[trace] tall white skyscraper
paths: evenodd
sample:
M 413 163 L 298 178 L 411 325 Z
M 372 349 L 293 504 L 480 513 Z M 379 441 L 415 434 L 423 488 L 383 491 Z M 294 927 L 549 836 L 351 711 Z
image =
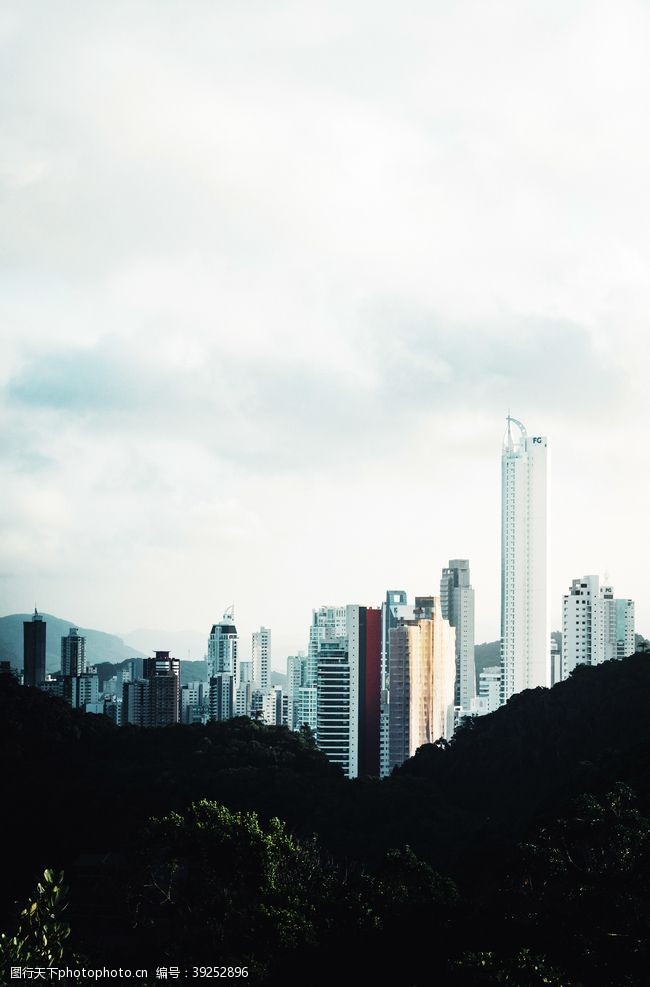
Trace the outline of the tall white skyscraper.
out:
M 598 664 L 602 661 L 625 657 L 633 653 L 635 649 L 634 624 L 634 601 L 627 599 L 615 599 L 612 585 L 600 586 L 598 575 L 589 575 L 572 581 L 570 592 L 563 597 L 563 625 L 562 678 L 566 678 L 578 664 Z
M 514 694 L 528 688 L 550 685 L 549 633 L 547 608 L 547 437 L 529 436 L 522 423 L 508 415 L 502 453 L 501 652 L 502 679 L 501 684 L 501 699 L 504 703 Z
M 255 688 L 265 691 L 270 688 L 271 664 L 271 632 L 269 628 L 261 627 L 259 631 L 252 632 L 252 666 L 253 684 Z
M 442 615 L 455 630 L 456 640 L 456 660 L 455 705 L 465 712 L 470 712 L 476 693 L 475 645 L 474 636 L 474 612 L 475 606 L 474 591 L 470 584 L 469 561 L 464 559 L 451 559 L 448 567 L 443 569 L 440 587 L 440 598 Z

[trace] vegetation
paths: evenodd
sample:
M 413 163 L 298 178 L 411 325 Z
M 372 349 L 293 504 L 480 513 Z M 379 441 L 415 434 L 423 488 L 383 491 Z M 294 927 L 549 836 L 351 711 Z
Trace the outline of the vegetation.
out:
M 21 851 L 7 856 L 0 902 L 0 929 L 19 929 L 17 936 L 3 939 L 2 949 L 35 948 L 40 933 L 14 903 L 26 899 L 46 866 L 64 869 L 71 892 L 66 917 L 73 934 L 52 938 L 100 963 L 117 954 L 125 966 L 229 963 L 249 966 L 252 983 L 277 983 L 321 970 L 325 982 L 361 977 L 400 984 L 442 983 L 451 985 L 490 984 L 630 987 L 647 982 L 650 903 L 650 655 L 580 670 L 553 690 L 535 690 L 515 696 L 504 709 L 463 726 L 451 743 L 427 746 L 388 779 L 347 782 L 314 746 L 310 733 L 265 727 L 249 720 L 161 730 L 118 729 L 103 717 L 86 716 L 35 690 L 22 689 L 9 676 L 0 677 L 0 766 L 14 811 L 3 818 L 4 845 Z M 62 917 L 38 904 L 35 915 Z

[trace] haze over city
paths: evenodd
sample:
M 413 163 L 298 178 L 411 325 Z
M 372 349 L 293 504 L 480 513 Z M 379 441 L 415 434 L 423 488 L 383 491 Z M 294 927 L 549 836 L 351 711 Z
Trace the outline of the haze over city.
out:
M 595 3 L 411 5 L 403 18 L 388 4 L 275 5 L 114 3 L 55 6 L 21 0 L 0 11 L 1 441 L 2 613 L 41 609 L 98 629 L 127 633 L 141 627 L 206 632 L 233 601 L 242 641 L 261 623 L 273 628 L 274 665 L 306 645 L 311 609 L 322 604 L 379 604 L 389 588 L 433 594 L 449 558 L 469 558 L 476 595 L 476 641 L 499 636 L 500 452 L 508 408 L 535 435 L 548 435 L 550 458 L 550 616 L 559 628 L 562 595 L 576 576 L 598 572 L 636 604 L 636 629 L 649 633 L 650 606 L 641 569 L 647 554 L 647 334 L 650 141 L 645 124 L 650 75 L 646 54 L 650 12 L 638 3 Z

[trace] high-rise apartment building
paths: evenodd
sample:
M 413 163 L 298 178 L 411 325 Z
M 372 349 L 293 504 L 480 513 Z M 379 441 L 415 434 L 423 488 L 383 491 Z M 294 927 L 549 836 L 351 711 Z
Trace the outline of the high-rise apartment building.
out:
M 607 660 L 624 657 L 633 653 L 635 649 L 634 624 L 634 601 L 627 599 L 615 599 L 612 585 L 601 586 L 598 575 L 589 575 L 572 581 L 570 591 L 563 598 L 562 678 L 566 678 L 579 663 L 595 665 Z
M 357 773 L 356 724 L 356 717 L 351 705 L 351 672 L 346 637 L 322 640 L 319 646 L 319 656 L 317 666 L 317 724 L 316 737 L 318 746 L 334 764 L 339 765 L 347 777 L 355 777 Z
M 509 415 L 502 450 L 501 652 L 502 679 L 501 686 L 501 701 L 505 702 L 514 694 L 522 690 L 550 684 L 549 634 L 547 611 L 547 437 L 529 436 L 523 424 Z
M 154 657 L 143 659 L 143 678 L 125 682 L 123 688 L 122 716 L 124 722 L 144 727 L 162 727 L 178 723 L 180 716 L 180 660 L 171 657 L 169 652 L 156 651 Z
M 238 680 L 238 669 L 237 652 L 238 636 L 233 616 L 232 609 L 227 609 L 220 623 L 213 624 L 209 637 L 207 662 L 209 678 L 218 674 L 229 674 Z
M 347 634 L 347 612 L 346 607 L 323 607 L 313 611 L 309 635 L 309 640 L 307 657 L 305 686 L 316 686 L 320 644 L 324 641 L 345 638 Z
M 271 629 L 263 627 L 252 633 L 252 662 L 253 686 L 265 692 L 270 688 L 271 664 Z
M 71 627 L 67 636 L 61 638 L 61 674 L 64 676 L 78 676 L 84 673 L 86 669 L 86 637 L 79 635 L 78 627 Z
M 400 764 L 415 753 L 418 747 L 442 738 L 450 738 L 454 728 L 454 702 L 456 659 L 455 634 L 448 621 L 443 617 L 439 598 L 432 597 L 416 597 L 412 619 L 401 618 L 398 624 L 389 630 L 389 682 L 390 686 L 389 717 L 389 769 Z
M 148 721 L 142 725 L 154 727 L 168 726 L 179 722 L 180 714 L 180 659 L 171 657 L 169 652 L 155 651 L 154 657 L 146 658 L 143 663 L 144 677 L 149 683 L 148 712 Z
M 382 608 L 381 683 L 380 718 L 380 777 L 386 777 L 389 773 L 389 755 L 390 685 L 389 679 L 390 657 L 390 630 L 399 625 L 401 620 L 413 618 L 413 606 L 408 604 L 407 593 L 402 590 L 388 590 Z
M 24 686 L 38 687 L 46 678 L 46 623 L 35 608 L 31 620 L 23 622 L 24 632 L 23 636 L 24 648 Z
M 317 669 L 316 686 L 316 736 L 318 745 L 334 763 L 339 764 L 348 777 L 353 778 L 359 775 L 378 775 L 380 767 L 381 632 L 381 613 L 379 609 L 355 605 L 339 608 L 322 608 L 314 613 L 316 620 L 311 624 L 310 649 L 314 648 L 313 654 L 308 656 L 306 669 L 315 655 Z M 298 688 L 298 727 L 309 721 L 304 717 L 310 706 L 310 686 Z
M 237 688 L 240 684 L 237 651 L 238 637 L 232 607 L 225 612 L 221 622 L 213 625 L 209 636 L 207 661 L 210 690 L 210 720 L 221 720 L 228 719 L 235 715 Z
M 474 612 L 475 606 L 474 591 L 470 583 L 469 561 L 464 559 L 451 559 L 447 568 L 443 569 L 440 587 L 441 614 L 455 630 L 456 666 L 455 693 L 455 705 L 463 712 L 470 712 L 476 695 L 475 641 L 474 636 Z
M 293 656 L 288 656 L 286 666 L 286 687 L 287 709 L 287 724 L 290 729 L 295 730 L 299 728 L 301 724 L 297 720 L 298 694 L 300 689 L 304 684 L 306 676 L 306 659 L 304 654 L 300 654 Z M 315 730 L 316 725 L 314 720 L 313 729 Z

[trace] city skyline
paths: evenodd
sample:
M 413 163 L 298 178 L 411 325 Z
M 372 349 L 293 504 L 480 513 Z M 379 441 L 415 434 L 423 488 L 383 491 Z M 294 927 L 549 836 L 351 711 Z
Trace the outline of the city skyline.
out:
M 639 631 L 650 629 L 643 565 L 648 544 L 645 504 L 647 317 L 650 141 L 643 126 L 650 75 L 644 48 L 649 12 L 626 0 L 615 7 L 549 3 L 540 11 L 509 2 L 494 11 L 462 0 L 450 10 L 416 2 L 402 18 L 380 5 L 335 3 L 308 13 L 296 2 L 269 11 L 200 3 L 200 17 L 187 18 L 185 4 L 139 1 L 126 17 L 124 5 L 84 4 L 83 15 L 29 0 L 9 1 L 0 16 L 0 53 L 7 72 L 0 96 L 1 290 L 0 394 L 2 459 L 0 610 L 8 614 L 40 608 L 85 626 L 127 633 L 141 627 L 205 632 L 234 599 L 243 642 L 261 625 L 272 627 L 275 660 L 305 649 L 304 622 L 314 606 L 377 603 L 392 585 L 414 594 L 434 593 L 448 558 L 471 560 L 477 642 L 499 638 L 499 443 L 507 409 L 551 442 L 549 610 L 551 628 L 561 628 L 561 598 L 575 574 L 597 571 L 636 603 Z

